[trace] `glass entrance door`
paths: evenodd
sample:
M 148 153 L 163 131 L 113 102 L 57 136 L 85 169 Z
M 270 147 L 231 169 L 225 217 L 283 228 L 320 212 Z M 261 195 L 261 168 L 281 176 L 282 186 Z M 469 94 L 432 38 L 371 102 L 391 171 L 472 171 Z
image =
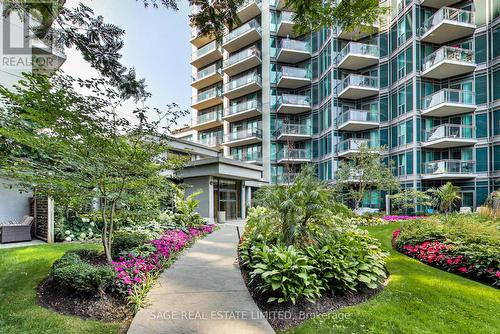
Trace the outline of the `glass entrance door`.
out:
M 240 200 L 241 181 L 229 180 L 221 179 L 217 179 L 214 183 L 214 192 L 215 218 L 217 218 L 218 212 L 225 212 L 227 220 L 231 220 L 236 219 L 240 216 L 240 206 L 241 198 Z

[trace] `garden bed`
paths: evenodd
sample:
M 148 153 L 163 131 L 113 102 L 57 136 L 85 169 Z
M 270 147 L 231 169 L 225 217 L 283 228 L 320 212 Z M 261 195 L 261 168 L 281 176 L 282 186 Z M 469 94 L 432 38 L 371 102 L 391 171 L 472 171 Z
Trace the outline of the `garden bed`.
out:
M 308 301 L 304 298 L 300 299 L 294 305 L 292 302 L 280 303 L 274 302 L 272 303 L 266 302 L 270 296 L 260 293 L 256 290 L 257 286 L 255 282 L 251 282 L 250 271 L 243 264 L 240 256 L 238 256 L 241 273 L 246 286 L 249 292 L 266 319 L 275 331 L 284 331 L 316 316 L 339 309 L 343 307 L 355 305 L 366 301 L 382 291 L 388 281 L 388 279 L 376 289 L 361 288 L 358 292 L 346 292 L 342 294 L 332 295 L 326 293 L 320 297 L 313 303 Z
M 451 217 L 436 216 L 430 219 L 404 223 L 401 228 L 393 232 L 392 241 L 393 247 L 401 253 L 427 264 L 446 271 L 461 275 L 474 280 L 500 288 L 500 235 L 498 222 L 484 219 L 477 215 L 455 215 Z
M 107 322 L 111 322 L 131 320 L 134 314 L 143 304 L 147 293 L 160 273 L 167 268 L 183 250 L 189 247 L 198 239 L 210 233 L 215 229 L 215 225 L 206 225 L 195 228 L 171 230 L 167 230 L 158 238 L 127 250 L 127 254 L 118 257 L 116 261 L 109 266 L 104 255 L 95 251 L 79 250 L 72 250 L 54 263 L 50 275 L 38 286 L 38 301 L 40 305 L 63 314 Z

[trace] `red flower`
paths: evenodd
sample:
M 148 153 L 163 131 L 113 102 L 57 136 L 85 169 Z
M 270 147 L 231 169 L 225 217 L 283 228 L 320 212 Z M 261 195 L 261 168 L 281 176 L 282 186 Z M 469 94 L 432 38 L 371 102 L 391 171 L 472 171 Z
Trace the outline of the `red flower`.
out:
M 462 273 L 466 273 L 467 272 L 467 268 L 465 267 L 462 267 L 458 268 L 458 271 Z
M 497 271 L 496 273 L 496 277 L 500 279 L 500 271 Z

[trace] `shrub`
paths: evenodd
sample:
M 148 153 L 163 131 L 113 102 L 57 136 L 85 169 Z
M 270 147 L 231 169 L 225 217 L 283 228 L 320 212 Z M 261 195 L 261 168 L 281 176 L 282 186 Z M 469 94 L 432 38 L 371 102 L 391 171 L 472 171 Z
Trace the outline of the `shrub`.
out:
M 114 239 L 112 245 L 112 254 L 115 259 L 122 254 L 133 249 L 134 248 L 145 243 L 150 240 L 147 235 L 139 232 L 119 232 L 115 234 Z
M 67 288 L 74 290 L 75 292 L 87 295 L 98 293 L 102 293 L 110 287 L 113 281 L 114 276 L 113 269 L 109 266 L 95 266 L 85 261 L 90 259 L 90 257 L 98 252 L 82 250 L 73 250 L 66 253 L 52 265 L 52 276 L 61 284 Z
M 253 252 L 253 260 L 250 266 L 252 268 L 251 275 L 252 279 L 257 279 L 257 290 L 270 295 L 268 302 L 278 301 L 278 303 L 291 301 L 294 304 L 301 296 L 312 302 L 318 297 L 321 296 L 321 292 L 324 288 L 314 272 L 314 267 L 310 265 L 308 257 L 294 247 L 280 245 L 271 247 L 262 244 Z

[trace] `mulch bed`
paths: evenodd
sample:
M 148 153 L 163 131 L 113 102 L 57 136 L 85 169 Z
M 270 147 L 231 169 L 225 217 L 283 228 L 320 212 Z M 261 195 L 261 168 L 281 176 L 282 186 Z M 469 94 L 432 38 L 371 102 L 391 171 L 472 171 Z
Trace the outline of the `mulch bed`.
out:
M 304 299 L 298 300 L 295 305 L 291 302 L 283 303 L 274 302 L 270 303 L 267 302 L 269 296 L 261 294 L 256 291 L 256 286 L 255 282 L 250 283 L 250 271 L 244 267 L 238 253 L 238 257 L 241 273 L 248 290 L 257 305 L 264 315 L 264 316 L 275 331 L 282 331 L 297 325 L 310 318 L 348 306 L 355 305 L 366 301 L 380 292 L 386 286 L 387 281 L 376 289 L 360 288 L 356 293 L 348 292 L 342 295 L 329 295 L 325 293 L 322 297 L 318 298 L 314 304 Z
M 50 276 L 42 282 L 38 288 L 38 301 L 41 306 L 63 314 L 77 316 L 82 318 L 102 321 L 107 322 L 119 322 L 133 319 L 133 313 L 124 299 L 110 294 L 104 294 L 101 296 L 82 296 L 66 289 L 57 282 L 54 278 Z

